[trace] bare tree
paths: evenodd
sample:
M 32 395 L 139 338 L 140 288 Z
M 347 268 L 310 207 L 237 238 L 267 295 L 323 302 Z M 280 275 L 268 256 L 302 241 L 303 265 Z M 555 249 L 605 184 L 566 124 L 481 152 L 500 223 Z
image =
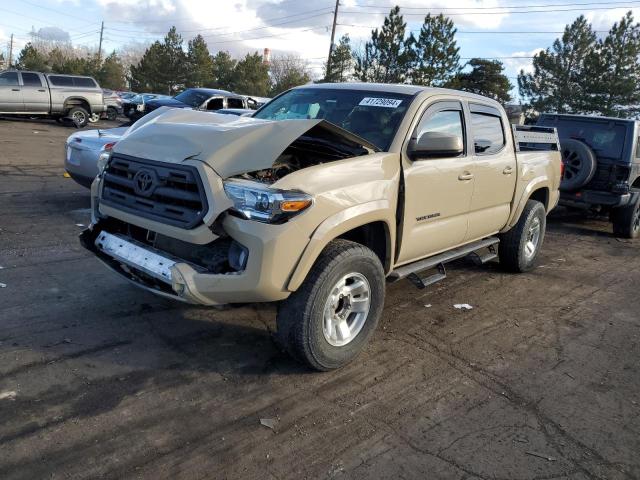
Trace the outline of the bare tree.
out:
M 276 95 L 295 86 L 302 85 L 310 82 L 311 78 L 308 65 L 306 61 L 297 55 L 280 55 L 273 58 L 270 63 L 270 74 L 272 85 L 271 94 Z

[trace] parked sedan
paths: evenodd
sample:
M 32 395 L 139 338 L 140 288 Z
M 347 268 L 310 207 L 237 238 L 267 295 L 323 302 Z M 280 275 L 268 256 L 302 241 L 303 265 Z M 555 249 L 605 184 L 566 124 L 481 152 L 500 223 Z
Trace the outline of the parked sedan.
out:
M 210 89 L 206 88 L 190 88 L 171 98 L 157 98 L 146 102 L 144 113 L 148 113 L 162 106 L 174 108 L 185 108 L 212 111 L 216 111 L 222 109 L 247 109 L 248 106 L 246 97 L 223 90 Z
M 143 94 L 138 94 L 127 100 L 123 101 L 124 114 L 132 120 L 136 120 L 145 114 L 146 104 L 150 101 L 157 98 L 172 98 L 167 95 L 148 93 L 141 93 Z
M 97 161 L 100 154 L 106 150 L 111 149 L 129 127 L 119 127 L 110 129 L 95 129 L 82 131 L 75 133 L 68 137 L 65 146 L 65 169 L 69 176 L 79 184 L 85 187 L 90 188 L 92 181 L 98 173 Z

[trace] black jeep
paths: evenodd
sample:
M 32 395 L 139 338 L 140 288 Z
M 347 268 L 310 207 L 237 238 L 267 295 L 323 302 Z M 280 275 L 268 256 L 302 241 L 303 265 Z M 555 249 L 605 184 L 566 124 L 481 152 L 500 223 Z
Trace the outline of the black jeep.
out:
M 565 170 L 561 186 L 560 204 L 569 207 L 588 209 L 603 213 L 609 213 L 615 235 L 627 238 L 636 238 L 640 233 L 640 148 L 638 122 L 624 119 L 564 114 L 542 114 L 536 125 L 556 127 L 559 136 Z

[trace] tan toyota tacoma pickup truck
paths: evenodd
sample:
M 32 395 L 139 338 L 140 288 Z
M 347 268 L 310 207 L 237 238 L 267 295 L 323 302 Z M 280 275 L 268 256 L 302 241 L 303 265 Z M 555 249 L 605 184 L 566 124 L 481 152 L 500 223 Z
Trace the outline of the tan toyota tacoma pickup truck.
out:
M 445 277 L 445 262 L 468 256 L 480 264 L 497 257 L 506 270 L 523 272 L 533 268 L 543 242 L 547 214 L 557 203 L 562 166 L 555 129 L 546 127 L 510 127 L 504 109 L 493 100 L 463 92 L 414 86 L 348 83 L 306 86 L 292 89 L 266 104 L 251 118 L 177 109 L 157 109 L 132 126 L 112 150 L 101 157 L 100 173 L 92 185 L 92 225 L 81 234 L 81 243 L 111 268 L 137 285 L 166 297 L 202 305 L 253 302 L 278 302 L 277 339 L 295 357 L 320 371 L 342 367 L 359 353 L 376 328 L 384 303 L 385 283 L 406 278 L 421 288 Z

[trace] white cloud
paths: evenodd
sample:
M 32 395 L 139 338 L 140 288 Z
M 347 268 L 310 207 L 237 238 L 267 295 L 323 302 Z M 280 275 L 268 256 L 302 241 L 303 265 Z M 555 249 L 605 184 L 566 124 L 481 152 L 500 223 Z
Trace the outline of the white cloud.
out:
M 617 9 L 598 11 L 588 11 L 584 13 L 585 17 L 589 23 L 591 23 L 593 30 L 607 31 L 612 27 L 615 22 L 619 22 L 626 13 L 631 10 L 633 12 L 633 8 L 617 8 Z
M 503 61 L 505 67 L 505 71 L 508 76 L 513 77 L 517 76 L 522 69 L 526 73 L 533 73 L 533 59 L 527 57 L 532 57 L 545 49 L 543 48 L 536 48 L 529 51 L 519 51 L 511 53 L 507 56 L 512 57 L 522 57 L 520 58 L 505 58 Z

